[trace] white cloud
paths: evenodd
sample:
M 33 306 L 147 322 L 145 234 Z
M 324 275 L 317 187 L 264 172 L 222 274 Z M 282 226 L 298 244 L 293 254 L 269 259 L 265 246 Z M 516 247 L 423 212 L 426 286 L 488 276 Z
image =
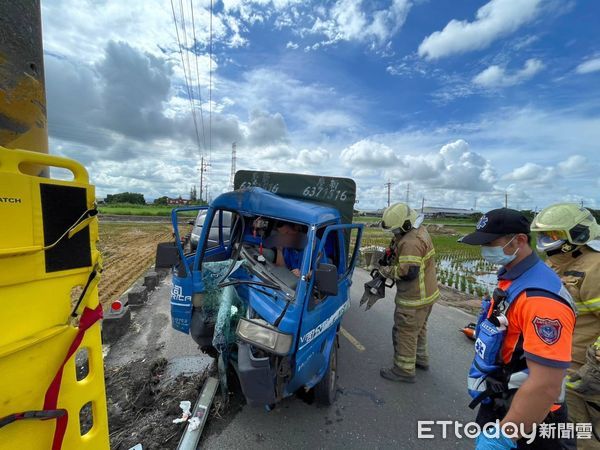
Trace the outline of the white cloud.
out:
M 327 164 L 331 157 L 330 152 L 322 148 L 317 148 L 313 150 L 306 149 L 302 149 L 298 154 L 297 158 L 292 162 L 291 166 L 298 166 L 306 168 L 314 168 L 318 170 L 323 167 Z
M 286 45 L 286 48 L 295 50 L 296 49 L 300 46 L 299 45 L 290 41 L 288 41 Z
M 561 173 L 565 175 L 574 175 L 588 171 L 590 168 L 590 164 L 587 157 L 577 154 L 570 156 L 565 160 L 560 162 L 557 166 Z
M 343 150 L 340 155 L 341 162 L 348 167 L 372 168 L 379 167 L 388 167 L 401 164 L 399 159 L 392 149 L 386 145 L 370 140 L 366 139 L 355 143 Z
M 600 71 L 600 56 L 595 58 L 589 59 L 578 65 L 575 71 L 580 74 L 585 74 Z
M 471 151 L 468 143 L 462 138 L 442 146 L 437 153 L 433 153 L 410 155 L 405 155 L 400 158 L 402 163 L 399 169 L 389 171 L 392 179 L 414 182 L 419 182 L 424 186 L 449 189 L 472 191 L 488 191 L 492 189 L 496 176 L 495 171 L 488 160 L 481 155 Z
M 454 19 L 447 24 L 442 31 L 437 31 L 426 37 L 419 46 L 418 52 L 420 56 L 429 59 L 435 59 L 455 54 L 486 48 L 494 41 L 513 32 L 525 24 L 536 18 L 541 11 L 541 0 L 492 0 L 477 10 L 475 21 L 470 22 L 465 20 L 461 21 Z
M 306 31 L 316 34 L 322 34 L 326 36 L 327 40 L 319 43 L 319 45 L 326 45 L 341 41 L 371 41 L 381 46 L 396 33 L 403 25 L 411 6 L 410 0 L 393 0 L 389 8 L 371 11 L 364 11 L 363 6 L 369 7 L 371 3 L 360 0 L 338 0 L 324 17 L 317 17 L 311 29 Z
M 502 177 L 503 180 L 532 183 L 544 185 L 556 177 L 555 169 L 552 167 L 545 167 L 534 163 L 528 162 Z
M 528 59 L 523 68 L 511 74 L 507 72 L 505 68 L 497 65 L 490 66 L 481 72 L 473 78 L 473 83 L 486 88 L 504 87 L 511 86 L 522 83 L 533 77 L 543 69 L 544 65 L 542 61 L 538 59 Z

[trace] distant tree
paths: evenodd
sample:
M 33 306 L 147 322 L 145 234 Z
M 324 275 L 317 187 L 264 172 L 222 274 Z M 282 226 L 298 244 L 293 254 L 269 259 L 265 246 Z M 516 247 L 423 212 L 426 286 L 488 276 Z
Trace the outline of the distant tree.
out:
M 111 204 L 118 203 L 141 204 L 146 204 L 143 194 L 136 193 L 124 192 L 125 193 L 120 193 L 112 195 L 107 195 L 106 199 L 106 203 Z
M 157 205 L 167 205 L 168 203 L 168 198 L 167 196 L 163 196 L 158 198 L 157 198 L 154 200 L 154 204 Z
M 190 190 L 190 201 L 193 203 L 197 201 L 197 192 L 195 184 Z

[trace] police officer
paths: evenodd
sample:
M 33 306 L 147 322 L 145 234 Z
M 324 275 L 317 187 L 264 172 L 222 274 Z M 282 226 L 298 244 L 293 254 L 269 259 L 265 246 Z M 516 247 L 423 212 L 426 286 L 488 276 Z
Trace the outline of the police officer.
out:
M 472 407 L 480 405 L 476 421 L 489 432 L 478 437 L 477 450 L 492 449 L 527 448 L 525 442 L 516 433 L 530 433 L 535 424 L 543 422 L 556 424 L 568 421 L 564 400 L 564 385 L 566 370 L 571 362 L 571 347 L 575 318 L 572 300 L 555 273 L 540 260 L 530 246 L 529 221 L 519 211 L 503 208 L 490 211 L 481 217 L 474 232 L 459 240 L 466 244 L 481 246 L 482 258 L 501 267 L 498 273 L 498 285 L 492 298 L 483 302 L 483 310 L 478 322 L 474 361 L 469 372 L 469 392 L 473 398 Z M 571 444 L 556 431 L 553 438 L 537 435 L 533 447 L 538 448 L 559 449 Z
M 380 267 L 379 271 L 385 277 L 395 280 L 397 288 L 393 332 L 394 362 L 392 368 L 381 368 L 380 375 L 388 380 L 414 383 L 415 379 L 415 367 L 426 371 L 429 367 L 427 345 L 427 322 L 434 302 L 439 298 L 433 246 L 431 239 L 425 227 L 421 226 L 422 218 L 405 203 L 397 203 L 387 208 L 382 216 L 382 228 L 394 233 L 393 248 L 394 258 L 389 266 Z
M 575 204 L 562 203 L 550 206 L 542 210 L 534 219 L 531 230 L 537 233 L 537 249 L 547 255 L 547 263 L 560 277 L 562 281 L 573 297 L 578 313 L 573 340 L 572 361 L 567 382 L 567 401 L 569 417 L 575 423 L 592 424 L 592 438 L 578 440 L 578 448 L 585 449 L 600 448 L 600 285 L 600 241 L 593 240 L 600 237 L 600 228 L 591 213 L 586 209 Z

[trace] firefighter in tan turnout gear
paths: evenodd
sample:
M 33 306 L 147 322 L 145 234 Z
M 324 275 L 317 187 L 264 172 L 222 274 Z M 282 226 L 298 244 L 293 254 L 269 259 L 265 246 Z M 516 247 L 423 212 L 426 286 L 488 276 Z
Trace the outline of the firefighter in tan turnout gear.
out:
M 393 252 L 394 256 L 390 265 L 380 267 L 379 270 L 382 275 L 395 281 L 397 289 L 395 300 L 396 305 L 393 331 L 394 363 L 392 367 L 381 369 L 381 376 L 392 381 L 415 382 L 415 368 L 428 370 L 427 333 L 427 322 L 434 302 L 439 298 L 433 244 L 425 226 L 421 226 L 422 218 L 405 203 L 397 203 L 387 208 L 383 214 L 382 228 L 394 234 Z
M 530 229 L 537 234 L 537 249 L 546 253 L 548 265 L 558 274 L 575 301 L 578 313 L 575 326 L 572 349 L 572 363 L 567 380 L 567 405 L 570 419 L 577 424 L 593 424 L 592 439 L 578 439 L 578 449 L 600 449 L 600 240 L 600 228 L 591 213 L 586 209 L 574 204 L 562 203 L 547 207 L 536 216 Z

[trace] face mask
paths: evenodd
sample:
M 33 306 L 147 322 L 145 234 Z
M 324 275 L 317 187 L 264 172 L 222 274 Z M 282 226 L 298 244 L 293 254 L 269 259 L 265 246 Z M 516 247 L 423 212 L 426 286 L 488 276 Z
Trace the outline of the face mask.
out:
M 516 236 L 516 234 L 508 243 L 503 246 L 496 246 L 492 247 L 488 246 L 481 246 L 481 254 L 483 258 L 490 263 L 499 265 L 504 266 L 508 264 L 514 260 L 519 249 L 519 247 L 513 254 L 507 255 L 504 252 L 504 248 L 511 243 Z

